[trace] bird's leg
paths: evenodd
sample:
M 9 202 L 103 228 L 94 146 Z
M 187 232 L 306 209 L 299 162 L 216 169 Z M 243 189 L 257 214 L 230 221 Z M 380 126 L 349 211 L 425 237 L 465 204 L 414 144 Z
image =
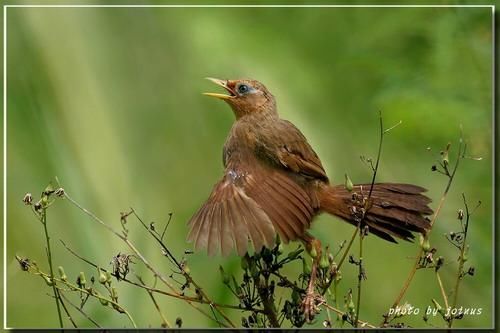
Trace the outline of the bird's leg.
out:
M 319 294 L 315 292 L 315 284 L 317 276 L 317 272 L 319 263 L 322 253 L 322 247 L 321 242 L 310 234 L 306 233 L 303 237 L 302 241 L 303 241 L 308 252 L 313 257 L 313 261 L 311 269 L 311 273 L 306 293 L 302 301 L 301 307 L 307 322 L 311 321 L 319 310 L 318 306 L 323 302 L 323 297 Z

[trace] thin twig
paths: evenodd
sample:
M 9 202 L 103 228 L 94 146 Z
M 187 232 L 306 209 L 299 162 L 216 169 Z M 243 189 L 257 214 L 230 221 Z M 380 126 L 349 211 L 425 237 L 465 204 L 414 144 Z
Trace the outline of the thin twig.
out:
M 169 283 L 165 277 L 156 270 L 127 238 L 115 230 L 99 218 L 94 214 L 82 206 L 77 202 L 69 196 L 66 191 L 63 196 L 68 199 L 71 203 L 90 217 L 96 222 L 105 228 L 123 241 L 151 272 L 156 276 L 168 287 L 173 291 L 178 294 L 175 288 Z M 209 318 L 213 319 L 210 315 L 187 299 L 186 301 L 187 303 L 201 313 Z M 233 323 L 229 321 L 229 326 L 236 327 Z
M 53 278 L 53 281 L 57 281 L 60 285 L 64 285 L 70 288 L 70 290 L 77 291 L 86 295 L 89 297 L 94 297 L 100 300 L 102 300 L 110 304 L 112 304 L 122 311 L 128 318 L 132 324 L 134 328 L 138 328 L 137 327 L 134 320 L 128 311 L 115 301 L 112 300 L 94 292 L 87 290 L 67 281 L 68 280 L 63 280 L 59 278 Z M 41 276 L 49 279 L 50 275 L 40 270 L 38 267 L 34 266 L 36 271 L 33 274 Z M 60 286 L 55 286 L 59 291 L 63 291 Z
M 337 267 L 337 271 L 339 271 L 348 254 L 349 251 L 357 235 L 358 231 L 358 229 L 356 228 L 353 233 L 349 242 L 341 258 Z
M 368 202 L 370 198 L 372 193 L 375 182 L 376 177 L 378 170 L 380 159 L 381 154 L 384 135 L 386 133 L 383 128 L 383 122 L 382 113 L 383 112 L 379 111 L 379 117 L 380 133 L 378 150 L 376 162 L 375 167 L 373 171 L 371 184 L 370 189 L 368 196 L 368 201 L 367 199 Z M 397 126 L 396 124 L 395 126 L 391 127 L 391 129 Z
M 101 328 L 101 326 L 93 319 L 83 311 L 84 310 L 74 304 L 62 293 L 61 292 L 61 297 L 70 305 L 75 309 L 81 313 L 86 319 L 93 323 L 96 327 Z
M 208 304 L 214 304 L 208 296 L 198 284 L 194 280 L 189 273 L 185 271 L 182 265 L 175 257 L 164 243 L 162 239 L 166 228 L 164 230 L 162 237 L 160 238 L 149 228 L 147 226 L 138 215 L 132 207 L 131 212 L 148 232 L 158 243 L 162 248 L 162 249 L 167 255 L 175 264 L 187 281 L 195 287 L 199 292 L 202 297 L 206 300 Z M 214 307 L 219 313 L 231 326 L 235 326 L 224 312 L 214 305 Z
M 78 327 L 75 322 L 67 308 L 62 298 L 64 296 L 62 292 L 59 290 L 57 290 L 58 296 L 61 304 L 66 314 L 68 319 L 69 319 L 75 329 L 76 328 Z
M 402 121 L 394 125 L 389 128 L 384 130 L 383 123 L 382 111 L 379 110 L 379 128 L 380 132 L 379 139 L 379 143 L 377 152 L 377 156 L 375 166 L 372 167 L 372 179 L 370 185 L 370 190 L 366 201 L 368 207 L 372 193 L 375 183 L 381 157 L 383 142 L 384 135 L 391 131 L 393 129 L 400 125 L 401 125 Z M 353 234 L 339 262 L 338 267 L 339 271 L 347 256 L 352 245 L 358 233 L 358 228 L 353 233 Z M 365 213 L 369 209 L 365 209 Z
M 438 271 L 436 269 L 436 276 L 440 290 L 441 294 L 442 294 L 443 300 L 445 304 L 446 309 L 450 308 L 449 307 L 448 298 L 445 291 L 440 275 Z
M 155 307 L 155 308 L 159 314 L 162 321 L 161 327 L 162 326 L 164 328 L 169 328 L 172 326 L 171 325 L 165 317 L 162 312 L 154 296 L 152 291 L 148 290 L 147 291 L 148 293 Z M 142 285 L 145 286 L 146 286 L 143 280 L 140 276 L 137 276 L 137 278 Z
M 361 299 L 361 291 L 362 281 L 364 277 L 363 256 L 363 245 L 364 235 L 364 231 L 360 226 L 359 231 L 359 252 L 358 273 L 357 295 L 356 311 L 356 315 L 355 320 L 354 327 L 358 327 L 358 321 L 360 309 Z
M 173 213 L 169 213 L 169 218 L 163 230 L 160 240 L 163 240 L 164 236 L 169 225 L 171 221 Z
M 464 193 L 462 193 L 462 196 L 465 208 L 465 216 L 464 237 L 462 241 L 461 249 L 459 259 L 459 263 L 456 281 L 455 286 L 453 292 L 452 309 L 456 308 L 460 283 L 463 277 L 463 269 L 465 260 L 464 258 L 465 250 L 467 246 L 467 239 L 469 222 L 471 214 L 467 203 L 466 198 Z M 448 323 L 448 327 L 451 329 L 454 317 L 452 314 Z
M 354 324 L 354 328 L 358 326 L 358 321 L 360 308 L 361 296 L 361 290 L 362 280 L 364 275 L 362 263 L 362 247 L 364 235 L 363 221 L 369 209 L 371 196 L 373 191 L 380 162 L 384 135 L 402 123 L 401 121 L 388 129 L 384 130 L 382 113 L 379 109 L 379 126 L 380 131 L 376 162 L 375 165 L 372 169 L 372 178 L 369 191 L 364 209 L 364 213 L 358 223 L 358 228 L 355 230 L 337 268 L 340 269 L 340 265 L 344 262 L 348 252 L 351 247 L 356 236 L 359 230 L 360 246 L 358 268 L 359 272 L 358 279 L 358 285 L 357 287 L 358 291 L 356 307 L 356 315 Z
M 263 312 L 259 309 L 249 309 L 236 305 L 225 304 L 217 303 L 211 303 L 197 297 L 192 297 L 181 295 L 177 293 L 172 293 L 156 288 L 150 287 L 134 282 L 123 276 L 119 276 L 113 272 L 110 272 L 110 274 L 115 277 L 126 283 L 139 287 L 148 291 L 160 294 L 174 298 L 186 301 L 209 305 L 209 304 L 213 304 L 218 307 L 246 311 Z M 101 271 L 105 272 L 109 272 L 109 271 L 101 267 L 87 259 L 83 257 L 78 254 L 68 246 L 61 240 L 61 242 L 66 249 L 72 254 L 79 259 L 92 266 L 95 268 L 100 268 Z M 209 318 L 213 319 L 212 317 L 208 316 Z
M 346 313 L 332 306 L 327 303 L 323 303 L 322 305 L 327 308 L 333 311 L 339 315 L 341 316 L 345 314 Z M 361 327 L 375 328 L 377 327 L 365 321 L 359 320 L 358 319 L 358 323 L 361 324 Z
M 444 165 L 446 173 L 448 177 L 448 181 L 435 212 L 431 220 L 429 225 L 429 229 L 425 237 L 428 239 L 431 232 L 434 224 L 436 220 L 440 213 L 452 184 L 458 168 L 460 160 L 464 157 L 466 150 L 466 146 L 463 142 L 462 136 L 459 142 L 459 146 L 458 150 L 457 157 L 454 167 L 451 173 L 448 170 L 447 165 Z M 396 298 L 391 307 L 394 310 L 400 303 L 411 283 L 419 266 L 420 260 L 424 252 L 424 250 L 421 246 L 418 252 L 414 263 L 403 286 L 399 292 Z M 388 323 L 390 317 L 387 313 L 383 315 L 384 319 L 381 323 L 381 327 L 382 326 Z
M 50 239 L 47 224 L 47 207 L 43 207 L 41 213 L 40 220 L 43 224 L 46 244 L 46 251 L 50 272 L 50 279 L 53 280 L 54 278 L 54 273 L 52 259 L 52 255 L 50 243 Z M 57 287 L 54 281 L 52 285 L 53 292 L 56 304 L 57 311 L 60 327 L 62 328 L 64 327 L 62 317 L 60 306 L 60 301 L 59 294 L 57 291 Z
M 257 286 L 257 290 L 260 296 L 264 309 L 264 313 L 268 319 L 271 327 L 275 328 L 279 328 L 280 324 L 276 312 L 276 308 L 275 308 L 273 295 L 269 291 L 268 283 L 269 281 L 268 276 L 265 280 L 265 287 Z M 259 277 L 257 277 L 254 282 L 255 284 L 259 283 Z

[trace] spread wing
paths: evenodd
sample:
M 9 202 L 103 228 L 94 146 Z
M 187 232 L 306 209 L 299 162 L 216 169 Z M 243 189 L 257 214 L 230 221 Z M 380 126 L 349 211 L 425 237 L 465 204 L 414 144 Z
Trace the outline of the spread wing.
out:
M 234 247 L 238 254 L 243 255 L 247 252 L 249 239 L 253 244 L 253 248 L 259 252 L 263 246 L 272 247 L 277 233 L 285 243 L 301 236 L 310 225 L 314 212 L 310 199 L 306 192 L 290 178 L 278 170 L 263 166 L 261 162 L 254 160 L 236 165 L 228 165 L 224 176 L 220 182 L 216 184 L 209 198 L 188 223 L 190 230 L 188 237 L 188 241 L 194 241 L 195 249 L 207 248 L 209 256 L 217 253 L 219 248 L 223 255 L 228 255 Z
M 273 156 L 275 160 L 277 159 L 281 165 L 293 172 L 300 174 L 309 178 L 319 179 L 328 183 L 328 178 L 319 158 L 302 133 L 291 122 L 284 120 L 280 120 L 277 127 L 270 144 L 265 146 L 273 149 L 266 149 L 265 153 L 277 156 Z

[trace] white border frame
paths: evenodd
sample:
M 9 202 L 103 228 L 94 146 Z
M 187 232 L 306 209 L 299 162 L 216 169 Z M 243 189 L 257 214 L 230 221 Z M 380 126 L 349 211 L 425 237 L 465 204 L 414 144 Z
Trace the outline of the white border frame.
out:
M 496 51 L 495 38 L 495 5 L 83 5 L 4 5 L 3 8 L 3 209 L 3 303 L 3 329 L 9 330 L 14 328 L 7 327 L 7 9 L 24 7 L 29 8 L 143 8 L 242 8 L 333 8 L 337 7 L 348 8 L 434 8 L 491 8 L 492 12 L 492 125 L 493 129 L 492 134 L 492 157 L 492 177 L 493 181 L 492 202 L 492 236 L 492 279 L 493 285 L 492 300 L 492 310 L 493 315 L 491 328 L 495 328 L 495 310 L 496 306 L 495 301 L 495 232 L 495 190 L 496 186 L 495 175 L 495 136 L 496 132 L 495 123 L 495 111 L 496 107 L 495 98 L 495 74 L 496 68 L 495 55 Z

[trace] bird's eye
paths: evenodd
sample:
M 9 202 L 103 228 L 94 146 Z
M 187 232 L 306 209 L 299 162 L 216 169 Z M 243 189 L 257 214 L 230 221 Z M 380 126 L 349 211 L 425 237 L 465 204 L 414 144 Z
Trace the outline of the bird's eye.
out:
M 248 86 L 244 84 L 240 85 L 239 84 L 238 91 L 241 94 L 247 93 L 250 90 Z

